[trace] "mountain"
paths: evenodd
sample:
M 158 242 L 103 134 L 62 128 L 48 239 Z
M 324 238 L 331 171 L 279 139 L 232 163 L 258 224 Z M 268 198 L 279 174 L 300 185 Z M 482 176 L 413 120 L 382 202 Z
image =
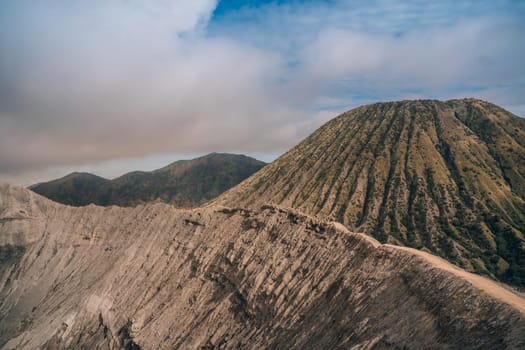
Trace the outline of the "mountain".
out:
M 202 157 L 191 160 L 180 160 L 160 169 L 150 172 L 134 171 L 113 180 L 106 179 L 87 173 L 73 173 L 60 179 L 31 186 L 31 190 L 57 202 L 75 206 L 84 206 L 89 204 L 106 205 L 132 206 L 142 203 L 158 200 L 180 207 L 194 207 L 212 199 L 237 184 L 263 167 L 265 163 L 243 155 L 213 153 Z
M 525 298 L 489 279 L 465 272 L 430 254 L 408 248 L 382 244 L 366 235 L 351 233 L 338 223 L 318 219 L 284 207 L 267 205 L 251 210 L 210 205 L 199 209 L 178 209 L 162 203 L 140 205 L 133 208 L 88 206 L 80 208 L 60 205 L 23 188 L 0 183 L 0 349 L 37 349 L 351 349 L 525 349 Z
M 297 208 L 311 215 L 330 216 L 355 231 L 367 233 L 380 241 L 429 251 L 467 269 L 525 288 L 525 120 L 489 103 L 474 99 L 442 101 L 426 100 L 378 103 L 357 108 L 343 114 L 328 122 L 287 153 L 239 185 L 218 198 L 215 202 L 226 205 L 256 206 L 267 202 Z

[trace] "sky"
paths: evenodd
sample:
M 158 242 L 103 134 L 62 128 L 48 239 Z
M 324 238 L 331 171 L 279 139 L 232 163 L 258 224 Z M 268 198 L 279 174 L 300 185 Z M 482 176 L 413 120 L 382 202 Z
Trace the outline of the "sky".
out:
M 0 180 L 27 185 L 63 176 L 72 171 L 86 171 L 111 178 L 132 170 L 152 170 L 179 159 L 191 158 L 211 152 L 245 153 L 269 162 L 330 119 L 351 108 L 379 101 L 425 98 L 442 99 L 476 97 L 495 103 L 520 116 L 525 114 L 525 0 L 449 0 L 433 1 L 411 0 L 221 0 L 66 0 L 6 0 L 0 8 Z

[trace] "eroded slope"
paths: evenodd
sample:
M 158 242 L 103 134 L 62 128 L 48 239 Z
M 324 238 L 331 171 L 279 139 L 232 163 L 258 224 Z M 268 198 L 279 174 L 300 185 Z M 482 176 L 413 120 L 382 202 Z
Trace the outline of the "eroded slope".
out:
M 525 347 L 525 302 L 520 296 L 488 280 L 461 271 L 439 259 L 384 245 L 364 235 L 350 233 L 340 224 L 321 221 L 288 209 L 268 205 L 252 211 L 219 207 L 181 211 L 167 205 L 159 204 L 129 208 L 91 206 L 80 208 L 62 206 L 18 187 L 0 184 L 0 245 L 2 254 L 0 284 L 0 347 L 7 349 L 64 348 L 189 349 L 232 348 L 255 349 L 345 349 L 354 346 L 364 349 L 419 348 L 434 349 L 452 348 L 463 349 L 503 348 L 518 349 Z
M 227 205 L 258 205 L 269 202 L 297 208 L 312 215 L 329 216 L 357 232 L 366 232 L 381 241 L 427 250 L 469 270 L 484 274 L 521 287 L 525 287 L 525 120 L 489 103 L 473 99 L 442 102 L 428 100 L 381 103 L 356 108 L 328 122 L 294 148 L 258 173 L 223 195 L 215 202 Z

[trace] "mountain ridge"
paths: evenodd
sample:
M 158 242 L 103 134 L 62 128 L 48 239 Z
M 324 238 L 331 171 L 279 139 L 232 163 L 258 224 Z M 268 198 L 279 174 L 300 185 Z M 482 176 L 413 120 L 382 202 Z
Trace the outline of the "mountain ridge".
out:
M 7 349 L 12 347 L 61 349 L 107 347 L 117 349 L 226 348 L 253 348 L 326 349 L 358 347 L 380 349 L 403 348 L 496 348 L 519 349 L 525 345 L 525 298 L 487 279 L 464 272 L 440 259 L 400 247 L 383 245 L 366 235 L 352 233 L 341 224 L 318 219 L 290 208 L 268 205 L 253 210 L 216 206 L 194 209 L 178 209 L 163 203 L 140 205 L 133 208 L 88 206 L 84 207 L 63 206 L 20 187 L 0 183 L 0 346 Z
M 76 206 L 81 206 L 89 204 L 131 206 L 150 201 L 158 200 L 182 207 L 195 207 L 215 197 L 238 183 L 267 164 L 247 156 L 222 153 L 212 153 L 204 156 L 189 160 L 179 160 L 152 171 L 135 171 L 129 172 L 113 179 L 108 179 L 88 173 L 74 172 L 58 179 L 28 187 L 32 190 L 60 203 Z
M 310 214 L 330 217 L 348 226 L 351 230 L 368 233 L 381 241 L 427 250 L 465 268 L 521 287 L 525 286 L 525 121 L 488 102 L 474 99 L 444 101 L 430 100 L 413 100 L 377 103 L 356 108 L 330 120 L 293 148 L 261 171 L 211 202 L 222 204 L 256 205 L 267 202 L 294 207 Z

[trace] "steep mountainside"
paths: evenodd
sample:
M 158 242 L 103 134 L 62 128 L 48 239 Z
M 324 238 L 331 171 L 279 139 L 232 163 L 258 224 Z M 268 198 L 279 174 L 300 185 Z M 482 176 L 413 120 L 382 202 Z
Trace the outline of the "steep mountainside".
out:
M 329 215 L 353 230 L 370 234 L 382 242 L 388 242 L 431 251 L 469 270 L 488 275 L 518 286 L 525 287 L 525 121 L 492 104 L 474 99 L 443 101 L 428 100 L 381 103 L 360 107 L 345 113 L 327 123 L 290 151 L 238 186 L 223 195 L 215 202 L 227 205 L 257 205 L 268 202 L 294 207 L 313 215 Z
M 194 207 L 216 197 L 248 177 L 263 167 L 265 163 L 243 155 L 223 154 L 213 153 L 196 159 L 177 161 L 163 168 L 150 172 L 131 172 L 113 180 L 108 180 L 94 175 L 83 173 L 73 173 L 63 178 L 32 186 L 31 190 L 60 203 L 76 206 L 84 206 L 92 203 L 105 206 L 109 205 L 132 206 L 142 203 L 159 200 L 181 207 Z
M 90 206 L 79 208 L 62 206 L 21 188 L 0 183 L 0 346 L 4 349 L 107 349 L 435 349 L 523 349 L 525 345 L 525 299 L 487 279 L 468 273 L 424 252 L 379 243 L 366 235 L 350 233 L 341 224 L 319 220 L 282 207 L 264 206 L 252 211 L 213 206 L 201 209 L 185 210 L 159 203 L 131 208 Z

